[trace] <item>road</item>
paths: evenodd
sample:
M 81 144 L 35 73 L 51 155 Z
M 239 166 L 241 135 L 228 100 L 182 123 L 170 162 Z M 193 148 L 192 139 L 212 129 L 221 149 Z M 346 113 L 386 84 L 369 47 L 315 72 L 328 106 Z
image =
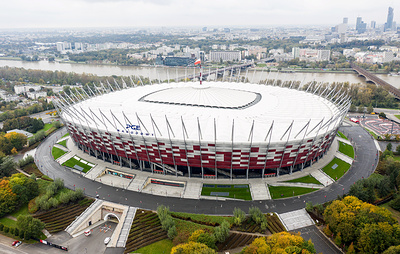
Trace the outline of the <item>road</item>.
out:
M 51 146 L 66 132 L 65 128 L 50 136 L 38 147 L 36 155 L 36 160 L 38 167 L 43 173 L 48 175 L 52 178 L 59 178 L 63 179 L 66 187 L 73 189 L 74 187 L 83 189 L 86 195 L 93 197 L 98 193 L 101 199 L 113 202 L 147 209 L 156 210 L 157 206 L 162 204 L 170 207 L 170 210 L 183 212 L 203 214 L 231 215 L 235 206 L 247 212 L 250 206 L 258 206 L 264 213 L 271 212 L 284 213 L 290 211 L 301 209 L 305 207 L 306 202 L 310 201 L 314 204 L 323 203 L 337 198 L 337 196 L 349 191 L 351 185 L 359 179 L 366 178 L 374 171 L 377 157 L 377 150 L 375 146 L 374 141 L 369 134 L 362 128 L 358 126 L 341 127 L 341 131 L 351 139 L 355 145 L 356 153 L 356 159 L 346 175 L 333 184 L 325 188 L 299 197 L 274 200 L 256 201 L 235 201 L 229 200 L 225 201 L 205 200 L 184 199 L 169 197 L 154 196 L 149 194 L 135 192 L 101 184 L 74 173 L 55 162 L 52 158 L 51 153 Z

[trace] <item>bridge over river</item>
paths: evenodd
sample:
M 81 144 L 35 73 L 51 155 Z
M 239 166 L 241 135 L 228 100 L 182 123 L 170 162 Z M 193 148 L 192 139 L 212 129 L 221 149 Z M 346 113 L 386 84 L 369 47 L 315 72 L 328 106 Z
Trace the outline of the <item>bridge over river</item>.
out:
M 354 71 L 358 73 L 358 75 L 365 77 L 365 78 L 367 82 L 371 82 L 379 86 L 381 86 L 387 91 L 391 94 L 397 99 L 400 100 L 400 90 L 396 88 L 387 82 L 381 79 L 375 75 L 360 67 L 352 63 L 351 67 L 352 67 Z

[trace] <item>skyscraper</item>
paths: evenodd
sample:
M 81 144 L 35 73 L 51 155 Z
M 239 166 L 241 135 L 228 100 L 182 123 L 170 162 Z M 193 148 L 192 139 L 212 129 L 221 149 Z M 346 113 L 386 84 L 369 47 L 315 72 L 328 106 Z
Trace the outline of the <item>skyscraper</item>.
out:
M 356 25 L 356 29 L 358 33 L 364 33 L 366 30 L 366 22 L 365 24 L 362 20 L 362 17 L 357 17 Z
M 371 21 L 371 29 L 375 29 L 376 27 L 376 21 Z
M 345 17 L 343 19 L 343 24 L 348 24 L 348 19 L 349 18 Z
M 388 10 L 387 22 L 386 22 L 384 27 L 384 31 L 391 31 L 397 29 L 393 26 L 394 10 L 392 7 L 389 7 Z

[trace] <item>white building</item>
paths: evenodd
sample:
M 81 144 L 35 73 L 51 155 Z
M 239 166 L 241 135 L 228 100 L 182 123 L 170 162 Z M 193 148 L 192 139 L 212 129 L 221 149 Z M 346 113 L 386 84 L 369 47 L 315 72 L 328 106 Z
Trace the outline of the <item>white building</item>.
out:
M 355 56 L 357 62 L 364 63 L 368 63 L 372 64 L 377 63 L 383 63 L 390 62 L 394 60 L 394 57 L 393 52 L 389 51 L 384 51 L 386 52 L 359 52 L 354 55 L 354 58 Z
M 241 52 L 239 51 L 211 51 L 210 54 L 210 59 L 208 59 L 212 62 L 217 62 L 221 60 L 222 58 L 222 61 L 241 61 Z
M 40 86 L 32 85 L 23 85 L 19 86 L 14 86 L 14 91 L 17 95 L 18 94 L 29 92 L 30 89 L 34 89 L 32 90 L 37 91 L 41 90 L 41 87 Z
M 313 61 L 329 61 L 330 59 L 330 50 L 321 50 L 305 48 L 299 48 L 296 47 L 292 48 L 292 56 L 295 58 L 299 58 L 300 60 L 312 62 Z
M 47 95 L 47 93 L 43 91 L 44 92 L 27 92 L 27 94 L 28 98 L 32 99 L 36 99 L 35 100 L 41 97 L 46 97 Z

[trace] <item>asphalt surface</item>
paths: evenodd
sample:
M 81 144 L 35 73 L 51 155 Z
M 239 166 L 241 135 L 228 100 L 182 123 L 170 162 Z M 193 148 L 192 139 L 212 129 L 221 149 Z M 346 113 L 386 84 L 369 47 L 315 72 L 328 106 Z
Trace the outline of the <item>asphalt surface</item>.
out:
M 274 200 L 256 201 L 234 201 L 230 200 L 222 201 L 210 200 L 184 199 L 178 198 L 157 196 L 144 193 L 135 192 L 102 184 L 91 180 L 77 174 L 55 162 L 51 155 L 51 146 L 66 132 L 65 128 L 46 138 L 38 148 L 36 154 L 36 162 L 40 170 L 52 178 L 59 178 L 63 179 L 66 187 L 71 189 L 78 188 L 84 189 L 85 194 L 94 198 L 98 193 L 101 199 L 121 204 L 154 210 L 162 204 L 170 207 L 170 210 L 183 212 L 205 214 L 231 215 L 235 206 L 247 212 L 249 207 L 256 206 L 260 208 L 263 213 L 272 212 L 283 213 L 304 208 L 306 203 L 310 201 L 314 204 L 322 203 L 335 199 L 340 195 L 349 191 L 351 185 L 359 179 L 368 177 L 375 170 L 377 159 L 377 149 L 371 136 L 362 128 L 358 126 L 340 128 L 354 144 L 356 157 L 352 167 L 341 179 L 329 186 L 320 190 L 298 197 Z
M 331 254 L 341 253 L 339 249 L 321 233 L 315 225 L 312 226 L 309 226 L 295 231 L 302 233 L 301 234 L 302 238 L 306 240 L 307 242 L 310 238 L 312 242 L 313 244 L 314 242 L 314 247 L 316 251 L 316 253 Z

